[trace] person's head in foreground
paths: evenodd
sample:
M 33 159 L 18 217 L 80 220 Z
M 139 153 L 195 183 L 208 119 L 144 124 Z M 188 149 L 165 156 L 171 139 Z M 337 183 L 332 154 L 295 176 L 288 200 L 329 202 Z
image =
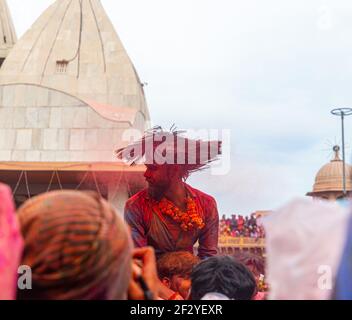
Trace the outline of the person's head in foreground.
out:
M 216 256 L 203 261 L 195 267 L 191 275 L 191 279 L 192 285 L 191 289 L 190 300 L 200 300 L 208 294 L 214 293 L 226 296 L 229 300 L 251 300 L 256 292 L 256 282 L 254 277 L 250 270 L 244 265 L 233 258 L 229 256 Z
M 15 213 L 15 209 L 11 189 L 6 185 L 0 183 L 0 300 L 11 300 L 15 299 L 16 295 L 17 278 L 18 274 L 17 274 L 23 247 L 23 243 L 18 222 Z
M 123 220 L 107 202 L 97 194 L 92 192 L 66 191 L 54 191 L 35 197 L 27 201 L 18 211 L 18 215 L 25 244 L 22 263 L 32 268 L 32 290 L 18 290 L 18 299 L 71 300 L 85 300 L 126 299 L 129 291 L 136 296 L 137 284 L 132 280 L 132 241 Z M 145 252 L 137 252 L 135 258 L 145 258 Z M 156 261 L 147 251 L 147 259 Z M 137 298 L 144 299 L 137 291 Z M 140 251 L 149 249 L 138 249 Z
M 159 278 L 164 285 L 172 290 L 176 293 L 179 293 L 184 299 L 188 298 L 191 285 L 190 277 L 193 269 L 199 262 L 199 258 L 195 256 L 188 252 L 180 251 L 182 252 L 173 252 L 164 254 L 157 262 L 157 267 Z
M 266 285 L 264 281 L 265 277 L 264 278 L 265 272 L 265 263 L 263 257 L 258 254 L 253 253 L 249 252 L 238 252 L 233 255 L 234 258 L 238 261 L 244 264 L 253 274 L 256 280 L 257 286 L 256 291 L 257 293 L 254 299 L 259 300 L 261 300 L 265 298 L 265 294 L 263 292 L 267 290 Z

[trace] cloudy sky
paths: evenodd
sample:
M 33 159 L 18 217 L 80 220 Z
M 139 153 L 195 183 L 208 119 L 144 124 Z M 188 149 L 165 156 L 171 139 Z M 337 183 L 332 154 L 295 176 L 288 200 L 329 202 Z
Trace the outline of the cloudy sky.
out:
M 241 213 L 248 214 L 256 210 L 274 209 L 293 197 L 300 196 L 311 190 L 317 170 L 333 156 L 331 150 L 334 142 L 341 143 L 339 119 L 329 115 L 333 107 L 352 106 L 352 37 L 352 6 L 349 0 L 297 0 L 293 1 L 269 0 L 110 0 L 102 1 L 143 82 L 147 82 L 146 92 L 153 123 L 169 127 L 174 123 L 180 128 L 191 129 L 231 129 L 231 170 L 224 176 L 213 176 L 210 171 L 195 175 L 189 180 L 193 185 L 216 197 L 221 214 Z M 54 0 L 7 0 L 18 35 L 22 35 Z M 346 142 L 352 148 L 352 117 L 346 121 Z M 347 148 L 347 156 L 350 160 L 351 148 Z

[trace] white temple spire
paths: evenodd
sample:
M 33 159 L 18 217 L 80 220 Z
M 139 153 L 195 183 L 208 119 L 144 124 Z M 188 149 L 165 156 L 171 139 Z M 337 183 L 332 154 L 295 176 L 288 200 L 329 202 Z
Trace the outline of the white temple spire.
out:
M 8 8 L 7 1 L 5 0 L 0 0 L 0 67 L 4 60 L 17 41 L 17 38 L 14 26 L 12 20 L 10 12 Z
M 115 120 L 111 115 L 119 112 L 119 108 L 125 108 L 137 112 L 141 111 L 146 120 L 150 120 L 142 85 L 131 61 L 112 24 L 99 0 L 57 0 L 45 11 L 27 32 L 18 42 L 5 61 L 0 74 L 0 85 L 6 84 L 23 83 L 36 85 L 64 92 L 80 99 L 93 106 L 98 105 L 107 105 L 112 112 L 104 112 L 104 116 L 110 119 Z

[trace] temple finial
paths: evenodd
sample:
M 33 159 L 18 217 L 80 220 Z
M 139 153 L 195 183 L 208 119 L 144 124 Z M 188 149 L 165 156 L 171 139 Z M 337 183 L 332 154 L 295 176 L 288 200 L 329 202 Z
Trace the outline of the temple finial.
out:
M 335 153 L 335 159 L 334 157 L 333 161 L 341 161 L 339 154 L 340 150 L 340 147 L 337 145 L 336 144 L 333 148 L 333 150 Z

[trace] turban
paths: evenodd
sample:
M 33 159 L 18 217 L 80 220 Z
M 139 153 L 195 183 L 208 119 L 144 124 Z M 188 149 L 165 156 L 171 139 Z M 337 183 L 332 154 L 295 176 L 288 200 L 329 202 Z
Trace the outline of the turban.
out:
M 19 218 L 25 243 L 23 259 L 23 264 L 30 266 L 32 270 L 32 290 L 20 292 L 19 299 L 72 300 L 123 299 L 127 297 L 127 290 L 131 274 L 131 239 L 123 221 L 106 201 L 95 193 L 74 191 L 55 191 L 29 199 L 19 210 Z
M 15 215 L 15 210 L 11 191 L 9 187 L 3 184 L 0 184 L 0 300 L 12 300 L 16 298 L 17 277 L 17 273 L 21 257 L 23 247 L 23 243 L 17 219 Z

